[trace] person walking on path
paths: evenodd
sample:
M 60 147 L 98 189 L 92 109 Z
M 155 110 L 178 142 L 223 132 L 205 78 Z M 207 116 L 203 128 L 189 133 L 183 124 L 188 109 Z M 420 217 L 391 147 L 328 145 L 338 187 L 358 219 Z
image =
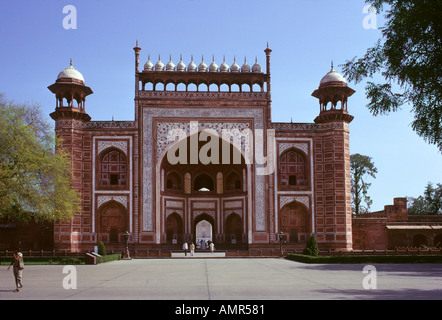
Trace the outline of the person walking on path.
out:
M 213 254 L 215 247 L 213 242 L 211 242 L 210 245 L 210 249 L 212 254 Z
M 184 242 L 183 245 L 182 249 L 184 250 L 185 256 L 187 256 L 188 246 L 187 242 Z
M 23 254 L 17 249 L 15 249 L 13 255 L 14 259 L 8 267 L 7 270 L 8 270 L 8 272 L 12 265 L 13 267 L 13 272 L 15 279 L 16 287 L 15 291 L 19 293 L 19 289 L 23 287 L 22 282 L 22 275 L 24 267 L 23 258 Z
M 190 251 L 192 257 L 194 255 L 195 247 L 194 243 L 192 242 L 190 246 Z

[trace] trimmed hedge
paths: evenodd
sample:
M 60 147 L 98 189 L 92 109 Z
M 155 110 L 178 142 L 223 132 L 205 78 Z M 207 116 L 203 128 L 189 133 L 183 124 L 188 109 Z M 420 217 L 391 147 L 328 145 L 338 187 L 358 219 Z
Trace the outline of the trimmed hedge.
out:
M 412 255 L 406 256 L 402 255 L 394 256 L 349 256 L 351 255 L 345 256 L 344 255 L 338 256 L 320 256 L 316 257 L 312 256 L 297 254 L 288 254 L 286 259 L 299 262 L 308 263 L 326 264 L 341 263 L 356 263 L 354 264 L 363 263 L 442 263 L 442 255 L 420 256 Z
M 62 256 L 46 257 L 31 256 L 31 257 L 24 255 L 23 259 L 25 266 L 28 265 L 74 265 L 85 264 L 86 260 L 84 256 L 78 257 L 66 257 Z M 97 259 L 97 263 L 102 263 L 119 260 L 121 259 L 121 253 L 111 254 L 103 256 Z M 12 257 L 0 256 L 0 265 L 8 265 L 12 262 Z
M 117 254 L 112 254 L 101 256 L 102 257 L 97 259 L 97 263 L 103 263 L 112 261 L 116 261 L 121 259 L 121 254 L 119 253 L 115 253 Z
M 46 257 L 30 257 L 24 256 L 23 259 L 25 266 L 28 265 L 72 265 L 85 264 L 85 257 L 66 257 L 62 256 Z M 12 258 L 3 256 L 0 259 L 0 265 L 8 265 L 12 262 Z

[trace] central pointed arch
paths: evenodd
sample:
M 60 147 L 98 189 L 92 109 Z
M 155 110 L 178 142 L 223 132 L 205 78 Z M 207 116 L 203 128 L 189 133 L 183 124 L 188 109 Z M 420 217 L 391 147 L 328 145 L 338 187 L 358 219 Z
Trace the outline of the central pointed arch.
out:
M 164 212 L 173 210 L 170 205 L 177 205 L 182 212 L 183 238 L 186 242 L 196 241 L 196 224 L 202 219 L 194 215 L 191 202 L 207 203 L 209 201 L 219 203 L 209 210 L 210 214 L 205 216 L 212 227 L 212 241 L 226 242 L 223 213 L 220 204 L 227 198 L 241 198 L 243 205 L 241 209 L 243 228 L 238 236 L 241 240 L 252 239 L 248 235 L 252 229 L 252 214 L 254 207 L 252 203 L 252 192 L 251 164 L 247 161 L 243 153 L 231 142 L 227 143 L 222 137 L 215 135 L 206 140 L 195 139 L 192 143 L 197 142 L 198 149 L 196 153 L 203 153 L 207 155 L 206 159 L 194 159 L 195 151 L 189 152 L 184 151 L 186 155 L 180 159 L 188 159 L 182 163 L 170 163 L 167 151 L 176 152 L 179 147 L 190 146 L 195 134 L 200 134 L 200 131 L 167 145 L 161 153 L 156 164 L 156 195 L 155 214 L 155 239 L 159 245 L 171 237 L 166 235 L 166 227 L 167 223 Z M 181 177 L 182 186 L 179 190 L 168 188 L 166 184 L 174 176 Z M 227 165 L 222 160 L 224 148 L 228 144 L 230 161 Z M 218 139 L 217 143 L 212 144 L 220 149 L 215 150 L 208 148 L 206 144 L 212 142 L 211 139 Z M 215 151 L 219 151 L 220 160 L 207 163 L 207 159 L 213 159 Z M 199 207 L 199 211 L 203 213 L 206 207 Z M 239 154 L 240 161 L 233 158 Z M 225 188 L 227 182 L 230 188 Z M 177 152 L 175 156 L 181 156 Z

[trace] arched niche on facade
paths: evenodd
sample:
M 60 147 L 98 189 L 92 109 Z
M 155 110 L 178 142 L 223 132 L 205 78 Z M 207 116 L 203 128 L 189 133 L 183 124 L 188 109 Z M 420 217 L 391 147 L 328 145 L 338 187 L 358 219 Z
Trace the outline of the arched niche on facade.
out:
M 109 243 L 121 243 L 123 240 L 122 236 L 128 229 L 128 218 L 127 209 L 120 203 L 112 200 L 100 206 L 98 212 L 96 224 L 97 226 L 98 240 Z
M 215 190 L 215 186 L 214 179 L 209 175 L 205 173 L 202 173 L 195 177 L 193 185 L 193 190 L 196 191 L 204 192 L 208 191 L 210 192 Z
M 228 174 L 225 180 L 225 190 L 228 191 L 238 191 L 242 189 L 242 184 L 241 180 L 242 180 L 240 176 L 237 172 L 233 171 Z
M 306 242 L 311 233 L 311 227 L 309 210 L 303 205 L 295 201 L 292 201 L 284 206 L 280 211 L 279 216 L 279 221 L 280 229 L 287 237 L 287 241 L 290 243 Z
M 166 189 L 170 190 L 181 191 L 183 190 L 182 178 L 181 177 L 177 172 L 173 171 L 171 172 L 169 172 L 166 177 Z
M 176 242 L 177 243 L 182 242 L 183 238 L 183 222 L 181 217 L 178 213 L 174 212 L 169 215 L 168 216 L 166 220 L 166 241 L 170 243 L 172 242 Z M 177 241 L 172 241 L 175 240 Z
M 281 190 L 305 190 L 309 188 L 309 164 L 307 160 L 307 157 L 304 152 L 295 148 L 290 148 L 282 153 L 279 158 L 278 175 L 278 180 L 279 186 Z
M 232 213 L 226 218 L 225 227 L 225 231 L 228 243 L 234 244 L 238 244 L 242 242 L 242 234 L 244 233 L 243 228 L 243 222 L 241 217 L 236 213 Z
M 105 150 L 101 152 L 98 156 L 98 185 L 101 189 L 105 188 L 118 189 L 125 188 L 127 184 L 128 170 L 127 158 L 124 153 L 120 150 L 116 148 L 112 147 Z

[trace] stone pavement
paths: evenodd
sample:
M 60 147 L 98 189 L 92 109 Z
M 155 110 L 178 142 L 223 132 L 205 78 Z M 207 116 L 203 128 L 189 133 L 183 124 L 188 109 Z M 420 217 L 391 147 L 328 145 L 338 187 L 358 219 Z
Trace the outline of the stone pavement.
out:
M 376 289 L 365 290 L 363 286 L 364 278 L 375 273 L 366 274 L 362 272 L 365 264 L 304 264 L 282 259 L 257 259 L 253 258 L 235 259 L 217 259 L 190 259 L 144 259 L 124 260 L 95 265 L 75 265 L 76 277 L 76 289 L 64 289 L 63 283 L 67 286 L 74 284 L 74 272 L 67 270 L 63 273 L 64 266 L 53 265 L 37 266 L 27 265 L 24 270 L 23 281 L 24 286 L 20 292 L 12 292 L 15 287 L 12 271 L 6 271 L 7 266 L 0 266 L 0 300 L 18 299 L 59 300 L 137 299 L 148 300 L 285 300 L 312 299 L 319 300 L 341 299 L 442 299 L 442 264 L 376 264 Z

